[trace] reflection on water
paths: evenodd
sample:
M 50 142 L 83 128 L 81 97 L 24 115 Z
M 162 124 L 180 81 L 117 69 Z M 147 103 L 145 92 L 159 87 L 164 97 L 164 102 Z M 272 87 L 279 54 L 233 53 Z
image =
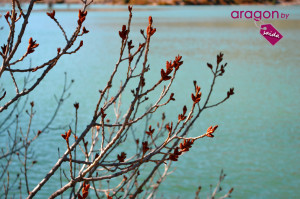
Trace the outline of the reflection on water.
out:
M 209 185 L 216 183 L 220 171 L 222 167 L 228 175 L 223 188 L 235 187 L 234 198 L 297 198 L 299 194 L 300 176 L 299 156 L 300 150 L 299 120 L 300 112 L 300 86 L 299 49 L 300 41 L 299 37 L 300 7 L 263 7 L 248 6 L 249 10 L 282 10 L 290 14 L 290 20 L 269 20 L 264 23 L 272 23 L 284 37 L 275 46 L 271 45 L 259 34 L 259 30 L 251 20 L 230 20 L 230 11 L 246 7 L 209 6 L 197 7 L 146 7 L 138 6 L 134 15 L 131 37 L 136 45 L 143 40 L 138 30 L 147 26 L 147 17 L 152 14 L 157 32 L 152 40 L 149 61 L 152 68 L 146 84 L 150 85 L 160 77 L 160 70 L 167 60 L 173 59 L 178 53 L 183 56 L 184 62 L 173 88 L 177 102 L 164 109 L 169 119 L 175 120 L 183 105 L 189 103 L 189 96 L 193 89 L 192 82 L 195 78 L 202 87 L 204 96 L 207 92 L 211 79 L 211 75 L 206 66 L 206 62 L 215 63 L 215 55 L 222 51 L 229 66 L 224 76 L 217 83 L 212 103 L 222 99 L 230 87 L 234 86 L 236 93 L 230 100 L 221 106 L 206 112 L 189 134 L 196 136 L 210 125 L 219 124 L 219 128 L 215 138 L 202 140 L 194 145 L 191 151 L 174 164 L 177 169 L 160 188 L 160 192 L 167 198 L 187 195 L 193 197 L 198 185 L 202 185 L 204 192 L 209 190 Z M 127 9 L 114 11 L 115 7 L 99 6 L 106 12 L 89 12 L 85 27 L 91 31 L 84 37 L 84 47 L 75 55 L 64 57 L 46 79 L 31 95 L 30 99 L 35 101 L 38 108 L 34 125 L 35 130 L 43 124 L 56 100 L 50 96 L 63 87 L 63 72 L 67 71 L 70 78 L 75 79 L 75 85 L 72 89 L 72 95 L 57 118 L 57 124 L 65 124 L 73 119 L 73 103 L 77 100 L 80 104 L 79 119 L 82 130 L 90 118 L 98 96 L 98 90 L 103 87 L 117 59 L 120 43 L 118 32 L 122 25 L 127 23 Z M 44 62 L 44 56 L 48 57 L 56 53 L 56 48 L 63 45 L 64 39 L 59 30 L 44 12 L 36 12 L 32 16 L 25 38 L 32 36 L 41 44 L 33 58 L 33 64 Z M 34 146 L 39 149 L 36 153 L 41 169 L 31 174 L 32 188 L 52 166 L 57 158 L 57 148 L 62 141 L 59 132 L 53 131 L 42 137 Z M 76 24 L 77 12 L 58 12 L 57 17 L 66 28 L 70 34 Z M 40 194 L 44 197 L 57 188 L 56 178 L 50 181 L 47 189 L 43 189 Z M 130 102 L 132 96 L 128 95 L 123 98 L 124 105 Z M 0 34 L 2 39 L 7 32 L 5 28 Z M 161 115 L 155 115 L 153 121 L 158 121 Z M 117 78 L 122 79 L 122 73 Z

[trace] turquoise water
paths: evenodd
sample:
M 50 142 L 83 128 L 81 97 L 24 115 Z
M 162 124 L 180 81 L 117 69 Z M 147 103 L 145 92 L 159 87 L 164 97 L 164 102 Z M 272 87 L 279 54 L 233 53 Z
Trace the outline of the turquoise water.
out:
M 163 110 L 170 120 L 175 120 L 183 105 L 190 103 L 190 95 L 193 90 L 193 80 L 196 79 L 203 90 L 203 95 L 206 96 L 211 82 L 211 75 L 206 66 L 206 62 L 215 63 L 217 53 L 223 51 L 225 60 L 229 65 L 224 76 L 218 80 L 212 102 L 217 102 L 225 96 L 228 89 L 234 86 L 236 94 L 227 102 L 216 108 L 205 112 L 190 132 L 190 136 L 197 136 L 211 125 L 220 124 L 215 139 L 203 139 L 195 143 L 191 151 L 180 158 L 172 167 L 177 169 L 161 186 L 159 191 L 166 198 L 174 198 L 178 196 L 192 198 L 199 184 L 203 187 L 202 198 L 209 192 L 209 185 L 217 183 L 219 173 L 222 167 L 227 175 L 222 188 L 228 189 L 234 186 L 233 198 L 298 198 L 300 193 L 300 131 L 300 78 L 300 55 L 299 51 L 300 41 L 300 7 L 267 6 L 252 6 L 150 7 L 136 6 L 133 16 L 131 37 L 136 47 L 142 40 L 138 30 L 146 28 L 149 14 L 153 16 L 154 26 L 158 29 L 152 40 L 149 61 L 151 68 L 146 84 L 150 85 L 160 77 L 160 69 L 164 67 L 167 60 L 173 59 L 178 53 L 183 56 L 184 63 L 173 86 L 176 101 Z M 74 79 L 75 83 L 71 90 L 72 95 L 68 98 L 56 119 L 54 126 L 69 124 L 74 118 L 73 102 L 80 102 L 79 117 L 79 130 L 84 129 L 92 114 L 98 97 L 98 90 L 103 88 L 117 59 L 120 42 L 118 32 L 123 24 L 127 24 L 127 10 L 121 6 L 95 6 L 102 11 L 89 12 L 85 25 L 90 32 L 83 38 L 85 46 L 75 55 L 65 56 L 48 75 L 43 83 L 28 98 L 35 101 L 37 111 L 33 124 L 33 129 L 39 129 L 46 124 L 55 104 L 54 94 L 63 87 L 63 72 L 67 71 L 69 79 Z M 59 30 L 43 11 L 33 13 L 25 38 L 33 37 L 41 45 L 32 56 L 32 65 L 42 63 L 46 58 L 55 55 L 56 49 L 64 44 L 64 39 Z M 57 158 L 57 147 L 64 145 L 60 135 L 63 132 L 54 130 L 42 136 L 32 145 L 39 163 L 30 174 L 32 188 L 39 182 L 55 163 Z M 264 20 L 265 23 L 272 23 L 284 37 L 274 46 L 270 45 L 262 36 L 252 20 L 242 19 L 236 20 L 229 18 L 232 10 L 275 10 L 291 14 L 288 20 Z M 77 12 L 62 11 L 55 14 L 70 35 L 76 24 Z M 59 187 L 56 175 L 39 194 L 37 198 L 44 198 Z M 8 86 L 11 80 L 7 74 L 1 78 L 1 84 Z M 130 94 L 125 95 L 122 102 L 125 106 L 131 101 Z M 0 33 L 1 42 L 7 36 L 7 26 Z M 162 117 L 158 114 L 151 118 L 155 124 Z M 117 84 L 124 77 L 119 73 Z M 1 26 L 5 25 L 2 17 Z M 5 117 L 1 113 L 0 120 Z M 28 46 L 25 42 L 23 49 Z M 43 9 L 42 4 L 37 7 Z M 7 94 L 12 95 L 14 90 Z M 6 10 L 4 5 L 1 10 Z M 61 147 L 62 152 L 66 149 Z

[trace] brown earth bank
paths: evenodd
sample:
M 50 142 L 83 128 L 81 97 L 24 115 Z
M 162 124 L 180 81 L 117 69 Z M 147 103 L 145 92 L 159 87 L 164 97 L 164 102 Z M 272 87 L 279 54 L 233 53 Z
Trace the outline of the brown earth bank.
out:
M 94 0 L 93 3 L 96 4 L 114 4 L 121 5 L 125 4 L 138 5 L 229 5 L 250 4 L 267 4 L 271 5 L 273 4 L 294 5 L 300 5 L 300 0 Z M 81 3 L 81 0 L 39 0 L 38 3 L 45 3 L 49 4 L 62 3 Z M 7 3 L 12 2 L 9 0 L 0 0 L 0 3 Z M 18 1 L 23 2 L 25 3 L 31 1 L 29 0 L 20 0 Z

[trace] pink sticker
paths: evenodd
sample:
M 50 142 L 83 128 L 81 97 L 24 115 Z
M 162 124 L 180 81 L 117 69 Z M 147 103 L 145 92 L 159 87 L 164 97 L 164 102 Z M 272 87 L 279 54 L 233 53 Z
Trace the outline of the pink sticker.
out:
M 282 39 L 284 37 L 270 24 L 263 24 L 262 26 L 261 24 L 260 34 L 266 39 L 273 45 L 275 45 L 278 41 Z

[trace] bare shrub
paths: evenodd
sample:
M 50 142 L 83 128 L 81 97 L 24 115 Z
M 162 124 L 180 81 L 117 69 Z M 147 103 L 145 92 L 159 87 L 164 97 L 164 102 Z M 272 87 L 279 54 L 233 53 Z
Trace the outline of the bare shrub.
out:
M 22 57 L 15 59 L 15 54 L 20 45 L 35 2 L 32 0 L 28 6 L 26 15 L 22 9 L 18 0 L 12 0 L 12 11 L 6 13 L 5 18 L 10 29 L 7 41 L 2 47 L 0 54 L 3 60 L 0 70 L 0 78 L 5 72 L 10 75 L 16 92 L 10 100 L 6 94 L 8 86 L 4 84 L 1 91 L 1 105 L 0 110 L 3 120 L 0 127 L 2 134 L 7 133 L 8 146 L 6 150 L 2 149 L 0 158 L 2 167 L 0 179 L 4 189 L 3 195 L 8 196 L 10 191 L 14 190 L 18 187 L 21 196 L 29 194 L 27 198 L 32 198 L 44 187 L 54 174 L 60 175 L 60 188 L 50 194 L 50 198 L 54 198 L 65 193 L 69 193 L 70 198 L 87 198 L 90 192 L 94 192 L 96 198 L 135 198 L 139 195 L 145 198 L 151 198 L 155 196 L 159 186 L 170 173 L 169 169 L 173 161 L 178 161 L 182 155 L 188 152 L 196 141 L 202 138 L 213 138 L 218 125 L 212 125 L 200 135 L 196 137 L 187 137 L 188 132 L 204 110 L 217 106 L 229 99 L 235 93 L 232 87 L 220 102 L 215 104 L 209 104 L 217 78 L 224 74 L 227 63 L 223 64 L 223 53 L 218 54 L 215 67 L 211 63 L 206 63 L 212 75 L 212 83 L 207 97 L 203 100 L 200 86 L 194 81 L 189 102 L 178 115 L 167 119 L 163 113 L 160 121 L 155 125 L 151 119 L 151 115 L 156 114 L 157 110 L 175 101 L 175 94 L 169 92 L 177 73 L 181 68 L 183 61 L 180 55 L 175 56 L 173 61 L 166 61 L 166 69 L 161 69 L 161 77 L 152 85 L 146 85 L 145 74 L 149 72 L 148 56 L 150 48 L 151 39 L 155 34 L 156 30 L 153 26 L 153 20 L 150 15 L 147 30 L 141 30 L 141 35 L 144 39 L 144 42 L 135 47 L 133 41 L 129 39 L 132 16 L 132 7 L 128 6 L 129 16 L 127 25 L 123 25 L 119 33 L 121 44 L 119 58 L 105 87 L 99 91 L 99 98 L 90 121 L 82 132 L 77 132 L 77 117 L 80 106 L 78 102 L 74 104 L 76 117 L 74 129 L 70 128 L 60 136 L 65 140 L 67 150 L 60 157 L 53 167 L 35 187 L 29 187 L 28 171 L 37 163 L 32 158 L 30 144 L 46 131 L 50 131 L 49 126 L 53 121 L 63 102 L 69 96 L 67 93 L 73 81 L 68 82 L 65 75 L 65 85 L 61 95 L 57 100 L 57 105 L 52 116 L 47 124 L 42 130 L 32 133 L 31 122 L 34 117 L 34 102 L 30 102 L 30 111 L 25 112 L 24 105 L 28 103 L 26 99 L 21 103 L 21 98 L 26 98 L 40 83 L 59 60 L 63 56 L 76 53 L 83 45 L 83 40 L 75 45 L 78 38 L 89 32 L 83 25 L 87 15 L 87 7 L 91 2 L 83 1 L 83 9 L 78 12 L 77 25 L 71 37 L 68 37 L 64 29 L 60 24 L 55 11 L 46 13 L 61 31 L 66 42 L 64 47 L 56 49 L 57 55 L 34 67 L 22 68 L 16 68 L 17 63 L 22 62 L 39 47 L 38 41 L 30 37 L 27 50 Z M 119 71 L 121 63 L 127 63 L 127 73 L 123 74 L 124 79 L 114 92 L 112 83 Z M 131 89 L 132 97 L 131 102 L 128 106 L 122 104 L 122 95 L 127 88 L 130 81 L 135 83 L 135 89 Z M 20 161 L 21 175 L 17 174 L 12 183 L 10 180 L 9 167 L 16 158 Z M 23 112 L 27 113 L 29 121 L 25 132 L 19 125 L 19 117 Z M 142 121 L 146 121 L 146 130 L 138 133 L 134 128 Z M 21 89 L 14 76 L 27 74 Z M 119 151 L 121 144 L 135 146 L 135 151 Z M 157 98 L 149 98 L 149 94 L 162 88 Z M 37 78 L 30 79 L 29 75 L 37 71 L 43 71 Z M 16 33 L 16 24 L 22 20 L 20 32 Z M 106 117 L 108 113 L 112 113 L 116 116 L 110 119 Z M 67 179 L 68 183 L 62 184 L 62 178 Z M 142 110 L 141 106 L 147 106 L 146 111 Z M 126 112 L 121 114 L 121 106 Z M 130 134 L 135 139 L 128 139 Z M 21 179 L 25 181 L 24 186 Z M 15 131 L 11 132 L 12 127 Z M 2 180 L 6 177 L 6 181 Z

